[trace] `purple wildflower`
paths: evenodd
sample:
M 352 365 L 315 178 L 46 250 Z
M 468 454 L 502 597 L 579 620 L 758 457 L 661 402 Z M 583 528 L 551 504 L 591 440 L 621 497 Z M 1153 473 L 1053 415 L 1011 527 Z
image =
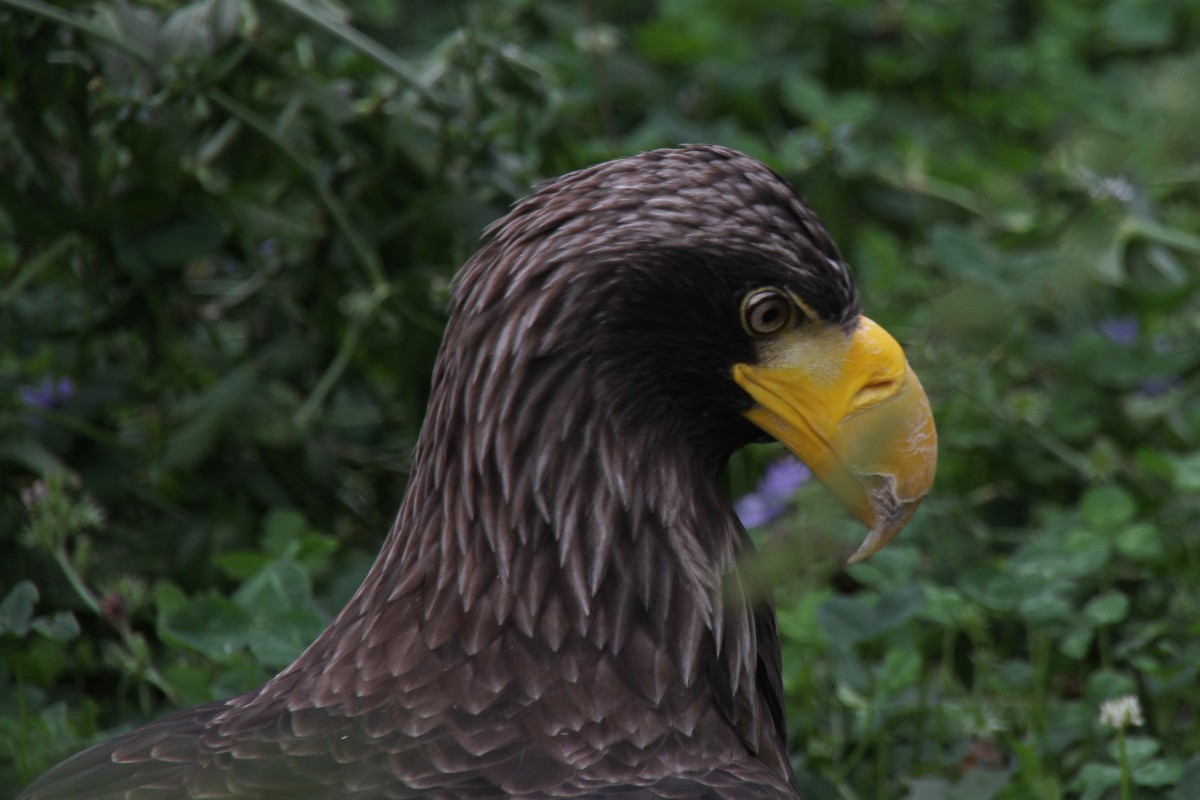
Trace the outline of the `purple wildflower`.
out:
M 740 498 L 734 503 L 735 512 L 745 527 L 750 528 L 762 526 L 779 516 L 785 510 L 786 505 L 781 499 L 765 497 L 756 493 L 751 493 Z
M 21 386 L 18 391 L 21 401 L 28 406 L 44 409 L 53 409 L 72 396 L 75 391 L 75 385 L 72 379 L 68 377 L 55 378 L 47 375 L 37 386 Z
M 802 462 L 792 457 L 785 457 L 777 460 L 768 466 L 758 486 L 758 493 L 781 499 L 786 499 L 797 489 L 811 479 L 811 473 L 808 467 Z
M 1166 375 L 1168 376 L 1156 376 L 1148 378 L 1139 385 L 1138 392 L 1144 396 L 1149 397 L 1157 397 L 1167 393 L 1180 384 L 1178 377 Z
M 1132 316 L 1112 317 L 1099 321 L 1098 326 L 1101 334 L 1114 343 L 1123 347 L 1129 347 L 1136 343 L 1140 334 L 1140 325 L 1138 319 Z
M 734 503 L 735 511 L 745 527 L 758 527 L 776 518 L 785 511 L 788 500 L 796 489 L 811 479 L 811 473 L 807 466 L 795 458 L 787 457 L 777 460 L 769 465 L 755 491 L 740 498 Z

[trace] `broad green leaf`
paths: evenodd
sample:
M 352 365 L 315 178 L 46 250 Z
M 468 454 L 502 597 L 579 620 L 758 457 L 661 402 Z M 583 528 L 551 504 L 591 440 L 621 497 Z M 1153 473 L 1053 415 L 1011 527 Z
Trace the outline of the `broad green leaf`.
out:
M 890 590 L 881 594 L 874 604 L 873 624 L 876 635 L 891 630 L 904 624 L 918 614 L 924 606 L 925 600 L 922 586 L 916 583 Z
M 54 473 L 68 474 L 71 470 L 62 462 L 60 458 L 31 436 L 0 441 L 0 462 L 8 462 L 22 466 L 30 471 L 43 476 Z
M 1163 539 L 1159 528 L 1152 523 L 1138 523 L 1129 526 L 1119 531 L 1115 540 L 1115 545 L 1119 553 L 1125 558 L 1137 561 L 1151 562 L 1161 557 L 1164 551 Z
M 1032 625 L 1043 625 L 1053 622 L 1065 622 L 1071 619 L 1073 611 L 1071 603 L 1054 588 L 1049 588 L 1025 598 L 1019 604 L 1019 611 Z
M 1090 600 L 1084 608 L 1084 617 L 1092 626 L 1101 626 L 1112 625 L 1125 619 L 1129 610 L 1129 599 L 1122 593 L 1118 591 L 1109 591 Z
M 1099 669 L 1089 675 L 1086 682 L 1086 696 L 1094 703 L 1098 714 L 1100 704 L 1105 700 L 1136 692 L 1136 684 L 1128 674 L 1108 669 Z
M 1194 453 L 1184 456 L 1172 458 L 1174 470 L 1173 481 L 1175 488 L 1179 491 L 1193 493 L 1200 492 L 1200 453 Z
M 857 599 L 839 596 L 829 598 L 816 609 L 816 619 L 825 635 L 831 640 L 839 643 L 852 644 L 872 637 L 876 632 L 873 609 Z
M 243 581 L 248 579 L 261 570 L 271 559 L 268 555 L 257 550 L 236 550 L 222 553 L 214 557 L 214 563 L 227 575 L 232 578 Z
M 35 618 L 32 623 L 32 628 L 40 634 L 50 639 L 58 641 L 72 641 L 80 635 L 80 626 L 74 614 L 66 611 L 61 611 L 49 616 Z
M 1136 511 L 1136 503 L 1129 493 L 1119 486 L 1109 485 L 1089 490 L 1082 499 L 1081 508 L 1084 519 L 1091 525 L 1097 528 L 1108 530 L 1116 528 L 1130 520 Z
M 1183 763 L 1179 759 L 1173 758 L 1165 758 L 1163 759 L 1154 759 L 1133 769 L 1132 776 L 1133 782 L 1138 786 L 1161 787 L 1174 785 L 1183 777 L 1184 771 Z
M 1160 752 L 1161 746 L 1157 740 L 1148 736 L 1125 736 L 1126 752 L 1129 764 L 1133 769 L 1144 765 L 1152 758 Z M 1114 760 L 1119 760 L 1119 744 L 1113 740 L 1107 750 Z
M 298 565 L 289 560 L 273 560 L 236 591 L 233 596 L 235 602 L 249 613 L 258 617 L 282 613 L 291 608 L 309 603 L 311 599 L 311 590 L 308 577 Z
M 1119 785 L 1121 774 L 1119 767 L 1109 764 L 1089 763 L 1084 765 L 1079 774 L 1079 782 L 1083 790 L 1080 800 L 1100 800 L 1109 788 Z
M 1081 660 L 1087 655 L 1093 639 L 1093 629 L 1089 627 L 1080 627 L 1070 631 L 1060 643 L 1059 650 L 1066 656 L 1075 660 Z
M 1111 558 L 1111 548 L 1106 538 L 1090 530 L 1084 529 L 1072 529 L 1067 534 L 1064 544 L 1068 557 L 1063 564 L 1070 576 L 1081 579 L 1096 574 Z
M 1195 797 L 1200 797 L 1200 756 L 1193 756 L 1186 764 L 1176 786 L 1169 796 L 1171 800 L 1188 800 Z
M 265 521 L 262 545 L 266 554 L 276 559 L 293 557 L 300 544 L 300 540 L 308 530 L 308 523 L 300 512 L 292 508 L 272 509 Z
M 165 640 L 176 645 L 182 645 L 195 650 L 218 662 L 229 660 L 242 648 L 248 645 L 253 633 L 251 617 L 238 603 L 213 593 L 208 593 L 191 598 L 181 607 L 160 615 L 158 627 L 159 635 Z
M 33 611 L 39 596 L 36 586 L 30 580 L 21 580 L 9 591 L 0 603 L 0 634 L 11 633 L 21 637 L 27 634 L 33 618 Z
M 889 649 L 878 671 L 879 687 L 885 696 L 892 696 L 917 684 L 921 675 L 922 661 L 920 654 L 913 647 L 904 646 Z
M 314 603 L 308 576 L 298 564 L 289 560 L 276 560 L 269 563 L 234 593 L 234 601 L 247 613 L 253 633 L 249 641 L 250 648 L 264 664 L 278 668 L 286 665 L 320 634 L 328 622 L 328 618 Z

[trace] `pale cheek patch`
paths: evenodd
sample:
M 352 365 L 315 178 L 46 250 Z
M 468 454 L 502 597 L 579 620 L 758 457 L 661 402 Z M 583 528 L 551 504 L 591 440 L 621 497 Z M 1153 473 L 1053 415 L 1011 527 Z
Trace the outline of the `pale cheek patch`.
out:
M 799 369 L 806 374 L 814 388 L 825 389 L 834 385 L 843 373 L 851 344 L 851 338 L 838 326 L 823 324 L 820 329 L 793 330 L 787 334 L 761 340 L 758 346 L 759 365 L 766 368 Z

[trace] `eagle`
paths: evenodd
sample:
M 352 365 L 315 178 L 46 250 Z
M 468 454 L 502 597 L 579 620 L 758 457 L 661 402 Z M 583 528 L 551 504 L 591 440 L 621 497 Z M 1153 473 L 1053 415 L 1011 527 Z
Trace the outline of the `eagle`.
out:
M 410 480 L 394 525 L 361 587 L 323 633 L 294 662 L 256 691 L 173 714 L 76 754 L 38 779 L 19 796 L 25 800 L 175 800 L 213 798 L 380 800 L 395 798 L 798 798 L 787 746 L 779 639 L 773 605 L 738 567 L 754 547 L 722 487 L 720 474 L 731 454 L 748 443 L 777 438 L 870 530 L 852 560 L 879 550 L 905 525 L 933 483 L 937 437 L 927 397 L 896 339 L 861 313 L 856 285 L 835 243 L 795 189 L 764 164 L 728 148 L 697 145 L 642 153 L 573 172 L 541 186 L 496 223 L 456 280 Z

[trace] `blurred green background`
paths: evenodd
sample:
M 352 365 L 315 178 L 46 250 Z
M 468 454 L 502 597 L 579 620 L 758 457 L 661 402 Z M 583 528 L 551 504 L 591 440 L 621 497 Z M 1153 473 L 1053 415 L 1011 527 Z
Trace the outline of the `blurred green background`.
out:
M 715 142 L 748 151 L 794 181 L 828 225 L 858 275 L 866 311 L 900 338 L 934 402 L 942 439 L 938 484 L 908 531 L 867 564 L 841 567 L 858 528 L 818 486 L 804 485 L 756 533 L 778 598 L 794 760 L 808 799 L 1025 800 L 1200 797 L 1200 4 L 1193 0 L 737 0 L 432 2 L 273 0 L 0 2 L 0 797 L 75 750 L 175 708 L 253 688 L 290 660 L 343 604 L 372 560 L 400 500 L 453 273 L 476 246 L 481 229 L 540 180 L 600 160 L 682 142 Z M 730 466 L 730 491 L 746 495 L 778 451 L 755 449 Z M 1102 702 L 1133 694 L 1142 719 L 1101 722 Z

